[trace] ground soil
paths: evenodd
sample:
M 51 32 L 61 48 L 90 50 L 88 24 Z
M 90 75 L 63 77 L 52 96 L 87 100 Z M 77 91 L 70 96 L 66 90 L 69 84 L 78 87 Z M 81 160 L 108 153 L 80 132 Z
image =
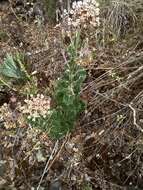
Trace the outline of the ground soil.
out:
M 138 126 L 143 127 L 143 94 L 141 93 L 143 89 L 143 77 L 140 72 L 127 80 L 131 72 L 143 65 L 143 53 L 141 44 L 136 46 L 135 35 L 133 42 L 124 40 L 113 45 L 100 49 L 96 48 L 96 57 L 91 64 L 87 66 L 88 75 L 83 88 L 82 97 L 87 103 L 87 111 L 81 115 L 75 130 L 60 141 L 56 142 L 51 140 L 47 135 L 40 132 L 26 127 L 11 129 L 7 130 L 1 127 L 0 132 L 0 190 L 23 190 L 27 189 L 32 190 L 38 186 L 40 180 L 46 164 L 53 152 L 55 145 L 56 149 L 48 165 L 47 171 L 43 177 L 41 185 L 45 190 L 48 189 L 54 190 L 55 186 L 62 189 L 81 190 L 85 190 L 87 185 L 90 184 L 89 189 L 98 190 L 124 190 L 143 189 L 143 135 Z M 46 22 L 39 27 L 32 16 L 26 20 L 20 17 L 15 6 L 12 7 L 8 1 L 0 1 L 0 64 L 2 64 L 6 53 L 14 53 L 17 51 L 25 53 L 29 64 L 32 71 L 38 70 L 40 92 L 46 86 L 50 87 L 51 83 L 59 77 L 63 69 L 65 61 L 63 54 L 63 43 L 61 37 L 61 33 L 59 27 L 51 26 Z M 10 102 L 14 92 L 5 90 L 0 92 L 0 105 L 6 102 Z M 113 76 L 107 71 L 113 68 L 118 74 Z M 135 120 L 135 113 L 135 108 L 138 125 Z M 3 37 L 1 37 L 1 32 L 3 32 Z

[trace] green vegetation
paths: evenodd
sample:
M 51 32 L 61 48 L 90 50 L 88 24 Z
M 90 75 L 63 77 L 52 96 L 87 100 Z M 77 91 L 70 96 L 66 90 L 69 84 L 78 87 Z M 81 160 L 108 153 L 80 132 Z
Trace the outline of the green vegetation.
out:
M 22 89 L 21 90 L 22 94 L 28 95 L 37 93 L 37 80 L 35 77 L 35 76 L 30 75 L 27 70 L 28 70 L 25 59 L 25 57 L 23 54 L 17 53 L 15 55 L 9 54 L 7 54 L 6 59 L 5 57 L 4 63 L 0 65 L 0 85 L 2 86 L 6 86 L 11 89 L 14 90 Z
M 15 56 L 13 56 L 9 54 L 8 53 L 4 61 L 5 62 L 1 65 L 0 69 L 0 72 L 1 76 L 7 79 L 12 79 L 19 80 L 23 81 L 30 80 L 30 77 L 26 70 L 24 66 L 24 58 L 22 54 L 17 53 Z
M 51 110 L 50 111 L 49 116 L 48 113 L 46 118 L 42 116 L 33 121 L 33 120 L 34 119 L 30 118 L 29 122 L 31 126 L 36 127 L 37 127 L 43 130 L 48 131 L 50 136 L 57 139 L 62 137 L 72 130 L 79 114 L 84 110 L 85 105 L 83 101 L 81 100 L 80 95 L 80 91 L 83 83 L 86 77 L 86 71 L 81 66 L 77 65 L 76 60 L 76 59 L 78 55 L 78 50 L 80 47 L 80 38 L 78 33 L 76 37 L 71 44 L 68 49 L 69 57 L 70 57 L 68 62 L 65 68 L 65 72 L 64 72 L 62 77 L 56 82 L 55 88 L 53 94 L 53 99 L 55 103 L 55 108 Z
M 92 190 L 92 189 L 91 185 L 87 184 L 85 184 L 82 190 Z
M 0 83 L 9 87 L 9 88 L 13 88 L 13 85 L 14 83 L 20 85 L 25 83 L 26 82 L 31 80 L 30 76 L 26 70 L 25 66 L 24 65 L 24 56 L 22 54 L 18 53 L 14 55 L 8 54 L 7 55 L 5 59 L 3 64 L 0 65 Z

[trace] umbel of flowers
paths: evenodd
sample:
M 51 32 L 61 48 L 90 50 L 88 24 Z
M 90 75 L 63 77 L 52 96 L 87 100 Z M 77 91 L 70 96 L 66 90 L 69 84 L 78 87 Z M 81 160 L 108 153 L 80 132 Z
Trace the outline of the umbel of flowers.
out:
M 42 118 L 46 118 L 47 114 L 49 114 L 50 107 L 50 103 L 51 99 L 46 97 L 42 94 L 37 94 L 37 95 L 35 98 L 32 94 L 29 99 L 25 99 L 24 102 L 25 104 L 24 105 L 19 107 L 19 110 L 25 115 L 27 115 L 28 120 L 30 120 L 34 122 L 39 118 L 42 117 Z
M 76 2 L 76 1 L 72 3 L 72 7 L 69 12 L 66 10 L 64 10 L 64 12 L 62 16 L 63 20 L 63 23 L 66 23 L 68 26 L 74 28 L 72 29 L 83 28 L 88 28 L 89 26 L 90 25 L 94 27 L 98 27 L 100 25 L 100 21 L 99 17 L 100 13 L 99 4 L 96 0 L 82 0 L 84 1 L 80 1 Z

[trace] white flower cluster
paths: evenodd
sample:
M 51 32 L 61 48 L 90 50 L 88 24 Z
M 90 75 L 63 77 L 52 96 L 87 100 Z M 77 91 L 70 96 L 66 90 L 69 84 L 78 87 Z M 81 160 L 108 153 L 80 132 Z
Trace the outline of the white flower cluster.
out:
M 51 100 L 50 98 L 46 98 L 43 94 L 37 94 L 37 96 L 35 97 L 31 95 L 30 99 L 27 99 L 24 101 L 25 103 L 23 106 L 19 107 L 19 110 L 24 114 L 26 114 L 28 119 L 33 119 L 31 120 L 35 121 L 35 119 L 41 117 L 41 115 L 44 119 L 46 117 L 50 108 L 50 104 Z
M 96 0 L 82 0 L 84 1 L 73 2 L 71 10 L 68 13 L 65 9 L 63 16 L 63 20 L 67 20 L 68 26 L 71 26 L 75 28 L 80 27 L 87 28 L 89 24 L 95 27 L 100 25 L 100 21 L 99 16 L 100 13 L 99 4 Z

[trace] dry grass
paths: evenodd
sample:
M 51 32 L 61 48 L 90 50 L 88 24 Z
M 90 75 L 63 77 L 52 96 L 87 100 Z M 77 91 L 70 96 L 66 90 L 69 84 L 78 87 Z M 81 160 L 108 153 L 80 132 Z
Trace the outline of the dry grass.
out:
M 108 28 L 111 32 L 112 31 L 117 38 L 125 36 L 127 33 L 128 32 L 132 30 L 132 29 L 135 30 L 136 21 L 137 21 L 136 15 L 133 9 L 132 8 L 133 3 L 130 0 L 130 2 L 123 0 L 119 1 L 118 0 L 114 1 L 109 1 L 109 3 L 106 7 L 106 9 L 103 5 L 105 11 L 107 9 L 107 13 L 106 18 L 104 23 L 104 27 Z
M 87 114 L 83 118 L 80 125 L 90 131 L 89 136 L 85 142 L 85 146 L 83 152 L 86 160 L 84 163 L 91 173 L 90 176 L 95 176 L 94 172 L 98 171 L 98 177 L 103 180 L 103 183 L 98 185 L 103 189 L 119 189 L 123 187 L 122 184 L 127 185 L 131 182 L 137 185 L 134 179 L 139 177 L 137 173 L 141 171 L 142 163 L 142 151 L 139 149 L 142 143 L 143 125 L 142 121 L 143 107 L 143 99 L 142 101 L 143 93 L 143 68 L 142 64 L 143 58 L 143 53 L 135 53 L 124 56 L 124 60 L 118 62 L 115 58 L 113 63 L 107 64 L 104 61 L 104 66 L 93 67 L 94 80 L 90 80 L 85 86 L 84 93 L 88 95 L 88 105 Z M 126 166 L 133 162 L 132 172 L 128 175 L 130 169 Z M 123 171 L 124 169 L 124 177 L 121 177 Z M 101 76 L 95 76 L 101 72 Z M 121 164 L 120 169 L 116 166 Z M 127 152 L 125 157 L 123 152 Z M 139 164 L 138 169 L 135 165 Z M 115 185 L 114 180 L 118 181 Z M 112 175 L 112 179 L 106 180 L 110 178 Z M 115 180 L 113 175 L 116 175 Z M 116 159 L 116 155 L 118 155 Z M 100 183 L 97 179 L 98 183 Z

